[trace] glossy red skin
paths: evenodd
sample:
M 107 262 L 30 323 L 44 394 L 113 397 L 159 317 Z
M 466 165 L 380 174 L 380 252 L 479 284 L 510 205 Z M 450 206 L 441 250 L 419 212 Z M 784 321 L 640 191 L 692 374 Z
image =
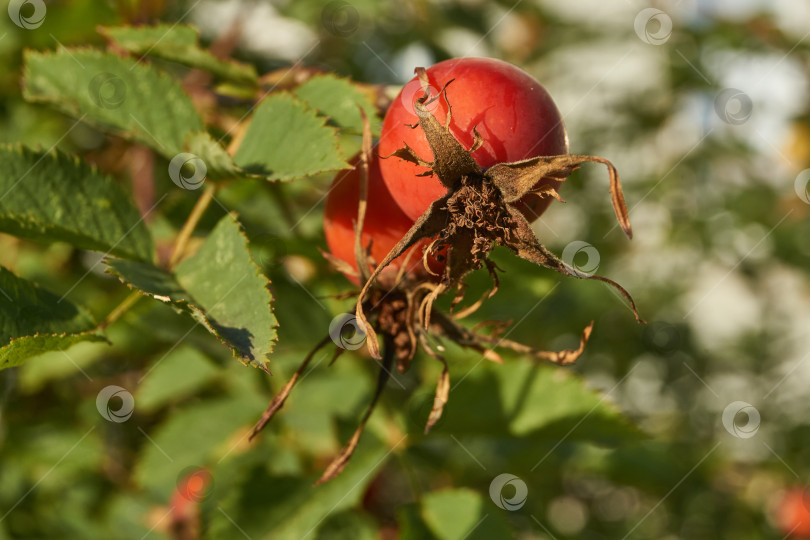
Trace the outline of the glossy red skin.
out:
M 810 538 L 810 493 L 804 487 L 794 487 L 787 491 L 781 500 L 777 509 L 777 517 L 778 525 L 783 534 L 789 534 L 791 538 Z
M 327 245 L 332 255 L 348 263 L 356 270 L 357 268 L 354 252 L 354 222 L 357 218 L 357 208 L 359 200 L 359 192 L 362 173 L 357 158 L 351 161 L 355 168 L 339 172 L 331 184 L 324 211 L 324 229 Z M 404 214 L 391 196 L 380 175 L 379 161 L 374 155 L 369 167 L 368 201 L 361 241 L 365 247 L 371 241 L 371 255 L 377 263 L 381 262 L 411 227 L 415 221 Z M 422 261 L 422 248 L 428 244 L 424 241 L 411 248 L 412 254 L 408 262 L 409 271 L 419 276 L 427 276 Z M 395 273 L 401 266 L 405 258 L 405 254 L 391 263 L 384 273 L 390 275 Z M 358 284 L 358 277 L 346 275 L 353 283 Z
M 450 80 L 455 79 L 445 90 L 452 109 L 451 132 L 467 149 L 473 145 L 473 126 L 484 139 L 484 144 L 471 155 L 483 169 L 502 162 L 511 162 L 544 155 L 568 154 L 568 139 L 560 113 L 550 96 L 538 82 L 523 70 L 500 60 L 480 58 L 461 58 L 443 61 L 427 69 L 430 85 L 437 92 Z M 414 220 L 424 213 L 430 203 L 444 195 L 446 190 L 436 177 L 416 177 L 427 169 L 393 157 L 381 160 L 381 172 L 390 192 L 405 214 Z M 383 123 L 378 152 L 380 156 L 388 156 L 407 143 L 423 160 L 432 161 L 433 155 L 421 129 L 412 129 L 407 124 L 415 124 L 418 120 L 411 103 L 424 94 L 415 76 L 402 90 L 389 109 Z M 536 219 L 548 206 L 552 199 L 531 194 L 519 202 L 519 207 L 530 222 Z M 445 99 L 441 98 L 431 105 L 434 116 L 444 125 L 447 111 Z M 543 178 L 537 185 L 550 184 L 559 187 L 559 181 Z

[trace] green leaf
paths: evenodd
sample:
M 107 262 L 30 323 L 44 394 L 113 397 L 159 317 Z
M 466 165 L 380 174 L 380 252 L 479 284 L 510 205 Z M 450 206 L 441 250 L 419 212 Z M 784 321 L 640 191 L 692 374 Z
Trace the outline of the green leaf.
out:
M 514 538 L 515 534 L 502 516 L 496 512 L 498 508 L 493 505 L 485 508 L 485 502 L 480 493 L 467 489 L 453 489 L 428 493 L 421 501 L 422 513 L 425 522 L 438 539 L 442 540 L 483 539 L 503 539 Z
M 97 326 L 88 312 L 26 280 L 16 276 L 5 268 L 0 267 L 0 347 L 0 369 L 17 366 L 29 358 L 53 350 L 63 350 L 81 341 L 105 341 L 104 337 L 90 331 Z
M 135 397 L 139 410 L 151 412 L 195 393 L 216 377 L 221 372 L 207 357 L 193 347 L 181 346 L 156 359 L 155 363 L 138 388 Z
M 153 258 L 154 247 L 151 236 L 134 204 L 114 180 L 76 158 L 57 152 L 36 152 L 25 148 L 0 145 L 0 231 L 20 237 L 48 242 L 63 241 L 82 249 L 101 251 L 124 257 L 148 261 Z
M 217 225 L 197 252 L 176 267 L 177 280 L 200 304 L 210 318 L 220 338 L 234 347 L 234 352 L 245 351 L 243 356 L 253 361 L 261 362 L 272 352 L 277 336 L 276 332 L 277 322 L 271 308 L 272 296 L 268 288 L 269 282 L 251 258 L 247 239 L 240 229 L 237 221 L 232 216 L 225 216 Z
M 199 467 L 216 464 L 217 460 L 229 453 L 238 439 L 232 440 L 233 434 L 251 424 L 266 404 L 254 394 L 242 393 L 230 398 L 210 399 L 175 411 L 156 429 L 149 434 L 151 440 L 144 441 L 140 458 L 137 463 L 134 474 L 135 481 L 159 500 L 166 501 L 174 488 L 181 472 L 190 467 Z
M 213 179 L 241 177 L 260 177 L 262 176 L 249 174 L 234 164 L 233 159 L 219 143 L 213 139 L 209 133 L 205 132 L 197 132 L 189 135 L 186 140 L 186 146 L 189 152 L 199 157 L 204 161 L 207 171 L 207 176 Z
M 184 311 L 189 311 L 182 305 L 193 302 L 189 293 L 180 286 L 173 274 L 151 264 L 112 258 L 108 258 L 106 262 L 108 266 L 108 272 L 119 277 L 123 281 L 132 288 L 164 302 L 172 302 Z
M 586 387 L 582 379 L 558 367 L 544 366 L 516 359 L 501 365 L 489 365 L 477 367 L 452 390 L 437 432 L 462 433 L 492 436 L 526 436 L 534 439 L 554 440 L 566 435 L 572 427 L 578 426 L 566 437 L 573 440 L 586 440 L 601 444 L 614 445 L 630 439 L 639 440 L 644 435 L 603 395 Z M 451 384 L 455 384 L 454 379 L 463 376 L 464 371 L 458 370 L 456 376 L 451 370 Z
M 219 77 L 245 83 L 253 84 L 257 83 L 257 75 L 253 66 L 235 61 L 218 59 L 207 50 L 200 47 L 198 30 L 191 26 L 179 24 L 159 24 L 155 26 L 134 27 L 130 26 L 112 27 L 103 27 L 99 29 L 100 33 L 116 43 L 120 47 L 138 55 L 149 55 L 208 71 Z
M 53 52 L 24 51 L 23 95 L 27 100 L 51 104 L 65 113 L 102 128 L 109 128 L 122 136 L 149 146 L 170 159 L 184 150 L 185 135 L 189 132 L 203 131 L 204 126 L 190 99 L 176 80 L 145 63 L 129 58 L 122 58 L 112 53 L 88 49 L 63 49 Z
M 240 532 L 234 526 L 234 522 L 239 524 L 246 535 L 256 540 L 279 540 L 313 538 L 320 527 L 324 527 L 329 515 L 347 510 L 359 503 L 367 486 L 372 480 L 390 452 L 373 434 L 367 431 L 363 436 L 356 452 L 344 471 L 337 478 L 321 485 L 313 486 L 317 476 L 303 477 L 269 475 L 266 467 L 248 471 L 238 489 L 232 489 L 217 505 L 222 510 L 211 513 L 211 539 L 232 539 Z
M 250 256 L 247 241 L 234 217 L 226 216 L 216 226 L 196 254 L 181 262 L 173 274 L 149 264 L 117 259 L 108 259 L 109 271 L 133 288 L 164 302 L 170 302 L 177 308 L 188 313 L 230 348 L 239 360 L 263 368 L 275 344 L 277 322 L 271 309 L 272 295 L 268 289 L 269 281 L 260 271 Z
M 50 351 L 60 350 L 64 351 L 76 344 L 82 342 L 107 342 L 106 338 L 92 331 L 74 334 L 42 334 L 12 338 L 8 344 L 0 348 L 0 369 L 18 366 L 29 359 Z
M 327 116 L 338 125 L 347 130 L 361 134 L 363 129 L 362 120 L 357 105 L 361 106 L 365 111 L 370 122 L 372 135 L 379 135 L 381 122 L 372 103 L 369 102 L 368 97 L 359 90 L 346 79 L 339 78 L 333 75 L 325 75 L 312 78 L 294 90 L 294 95 L 312 108 Z
M 250 172 L 264 175 L 275 180 L 287 180 L 350 167 L 340 153 L 336 129 L 326 125 L 324 119 L 288 94 L 279 93 L 269 96 L 257 108 L 241 144 L 234 158 L 237 165 Z
M 375 521 L 369 514 L 358 511 L 347 511 L 331 515 L 325 520 L 319 529 L 316 540 L 375 540 L 379 538 L 378 531 L 378 527 Z
M 435 540 L 435 537 L 428 528 L 421 515 L 419 506 L 415 503 L 409 503 L 404 505 L 400 505 L 396 510 L 396 516 L 399 527 L 399 538 L 402 540 Z
M 95 343 L 89 342 L 87 343 L 80 343 L 70 349 L 69 354 L 63 350 L 49 351 L 27 361 L 20 368 L 18 372 L 19 389 L 21 393 L 31 395 L 41 391 L 44 386 L 50 383 L 56 383 L 90 369 L 93 364 L 109 356 L 110 350 L 108 341 Z M 118 347 L 122 344 L 113 336 L 111 340 L 115 342 Z

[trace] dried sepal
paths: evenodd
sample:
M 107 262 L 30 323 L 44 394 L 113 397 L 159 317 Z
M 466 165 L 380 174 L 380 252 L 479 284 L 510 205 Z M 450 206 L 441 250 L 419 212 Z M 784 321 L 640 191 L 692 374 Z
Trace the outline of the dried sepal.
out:
M 483 173 L 480 167 L 470 154 L 449 131 L 449 125 L 451 117 L 451 109 L 446 97 L 446 88 L 452 81 L 448 82 L 439 93 L 444 96 L 448 109 L 448 113 L 445 127 L 440 124 L 427 107 L 429 92 L 429 84 L 425 68 L 416 68 L 416 72 L 424 91 L 424 95 L 415 101 L 414 108 L 420 119 L 418 123 L 425 135 L 434 157 L 432 164 L 433 171 L 438 177 L 445 187 L 451 190 L 463 176 Z
M 400 256 L 412 246 L 421 239 L 434 237 L 443 229 L 447 219 L 447 209 L 441 207 L 446 205 L 446 197 L 437 200 L 432 203 L 428 211 L 419 218 L 405 235 L 377 266 L 374 271 L 365 283 L 359 295 L 356 310 L 356 316 L 367 337 L 366 341 L 370 356 L 378 359 L 381 358 L 376 337 L 376 333 L 366 317 L 363 304 L 367 297 L 370 290 L 383 270 L 395 259 Z
M 249 440 L 252 440 L 265 426 L 273 417 L 278 410 L 283 406 L 294 386 L 301 376 L 316 353 L 332 340 L 328 335 L 320 341 L 307 356 L 296 371 L 277 395 L 272 400 L 260 419 L 254 427 L 249 436 Z
M 364 225 L 367 206 L 369 174 L 369 166 L 372 156 L 372 141 L 370 124 L 367 116 L 363 108 L 358 105 L 357 107 L 361 116 L 363 128 L 361 156 L 360 164 L 361 168 L 361 180 L 360 184 L 357 217 L 355 225 L 355 233 L 354 252 L 359 275 L 362 281 L 366 281 L 370 273 L 367 260 L 367 251 L 362 244 L 362 233 Z
M 516 226 L 513 231 L 514 239 L 505 245 L 510 248 L 520 257 L 524 259 L 566 275 L 584 279 L 592 279 L 604 282 L 612 286 L 628 301 L 637 321 L 643 323 L 639 315 L 634 301 L 629 293 L 621 286 L 613 280 L 594 274 L 587 274 L 577 271 L 548 251 L 537 239 L 529 224 L 520 212 L 514 207 L 509 208 Z
M 330 253 L 319 248 L 321 254 L 332 266 L 336 270 L 347 275 L 355 277 L 359 277 L 358 271 L 349 264 L 343 260 L 335 256 Z
M 391 343 L 386 343 L 385 354 L 378 377 L 376 389 L 371 402 L 352 436 L 336 457 L 328 465 L 315 485 L 321 484 L 335 478 L 344 469 L 354 452 L 359 442 L 360 437 L 369 419 L 375 408 L 381 394 L 390 375 L 390 370 L 393 360 L 393 354 L 394 348 Z
M 488 259 L 485 262 L 487 269 L 493 281 L 493 287 L 487 291 L 475 302 L 471 305 L 458 311 L 454 311 L 452 316 L 454 320 L 460 320 L 472 314 L 479 309 L 485 300 L 494 296 L 498 290 L 500 285 L 500 281 L 496 271 L 500 270 L 503 271 L 493 262 Z
M 449 369 L 446 361 L 444 357 L 436 352 L 428 345 L 426 335 L 421 333 L 420 340 L 423 350 L 430 356 L 441 362 L 443 367 L 441 372 L 438 377 L 436 389 L 433 404 L 425 426 L 424 433 L 427 434 L 432 429 L 442 416 L 444 408 L 449 399 L 450 386 Z
M 564 180 L 581 164 L 587 162 L 602 163 L 608 167 L 611 199 L 618 222 L 627 236 L 632 239 L 632 231 L 618 173 L 611 162 L 601 157 L 580 155 L 543 156 L 516 162 L 495 164 L 484 173 L 501 192 L 506 203 L 513 203 L 534 190 L 534 186 L 544 177 L 551 177 L 560 180 Z
M 431 329 L 432 333 L 438 336 L 443 336 L 461 346 L 474 349 L 482 353 L 485 358 L 496 363 L 503 363 L 502 357 L 493 349 L 498 348 L 510 349 L 515 352 L 561 365 L 566 365 L 572 363 L 583 353 L 593 328 L 593 320 L 584 328 L 581 335 L 579 347 L 575 349 L 566 349 L 559 351 L 546 351 L 537 349 L 499 336 L 507 324 L 498 320 L 476 326 L 472 331 L 462 326 L 442 313 L 436 312 L 434 319 L 434 325 Z M 495 331 L 488 335 L 478 332 L 482 325 L 490 326 L 495 324 Z
M 389 155 L 379 157 L 382 159 L 390 159 L 392 156 L 411 163 L 415 165 L 431 168 L 433 166 L 433 162 L 426 161 L 419 157 L 411 147 L 405 143 L 403 148 L 398 149 Z M 424 175 L 432 175 L 433 173 L 432 169 Z
M 578 349 L 566 349 L 559 351 L 544 351 L 535 349 L 514 341 L 500 338 L 497 342 L 497 346 L 510 349 L 518 353 L 546 360 L 559 365 L 567 365 L 576 361 L 583 352 L 592 332 L 594 323 L 592 320 L 583 330 L 580 339 L 580 343 Z
M 432 324 L 430 330 L 433 335 L 444 337 L 460 346 L 473 349 L 481 353 L 486 359 L 499 364 L 503 364 L 503 361 L 499 354 L 491 348 L 491 336 L 484 336 L 474 333 L 445 315 L 444 313 L 436 312 L 432 320 Z

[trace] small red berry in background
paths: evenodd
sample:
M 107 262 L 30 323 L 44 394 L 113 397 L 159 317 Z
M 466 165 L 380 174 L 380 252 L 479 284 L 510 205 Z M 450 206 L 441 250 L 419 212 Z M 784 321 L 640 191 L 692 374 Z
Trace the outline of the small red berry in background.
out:
M 185 540 L 199 538 L 199 505 L 211 492 L 213 484 L 213 477 L 209 470 L 202 468 L 192 468 L 187 474 L 182 474 L 169 500 L 169 507 L 171 515 L 170 527 L 173 538 Z
M 432 97 L 452 79 L 452 83 L 445 90 L 452 109 L 450 131 L 468 150 L 473 144 L 473 127 L 483 137 L 483 145 L 471 155 L 483 169 L 499 163 L 512 162 L 539 156 L 568 154 L 568 139 L 561 115 L 549 94 L 533 77 L 515 66 L 499 60 L 482 58 L 461 58 L 443 61 L 427 69 Z M 412 220 L 419 218 L 433 201 L 442 197 L 447 190 L 436 177 L 418 177 L 428 169 L 393 157 L 379 162 L 382 176 L 395 201 Z M 380 156 L 388 156 L 406 144 L 424 159 L 430 161 L 433 155 L 422 130 L 409 127 L 419 120 L 413 105 L 415 100 L 425 95 L 416 76 L 404 87 L 387 112 L 383 123 L 378 151 Z M 530 193 L 517 206 L 530 222 L 534 220 L 550 205 L 551 197 L 542 198 Z M 447 105 L 443 96 L 428 105 L 432 113 L 443 125 L 447 114 Z M 557 189 L 561 182 L 544 178 L 537 185 L 550 184 Z
M 801 486 L 791 488 L 785 492 L 780 501 L 776 511 L 776 516 L 778 527 L 782 533 L 788 535 L 792 538 L 810 538 L 810 490 Z

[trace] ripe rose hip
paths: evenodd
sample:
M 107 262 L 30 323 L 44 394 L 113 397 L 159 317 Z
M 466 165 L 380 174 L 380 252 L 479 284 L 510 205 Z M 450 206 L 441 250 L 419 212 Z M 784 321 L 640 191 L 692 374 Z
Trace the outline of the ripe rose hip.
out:
M 538 82 L 523 70 L 500 60 L 480 58 L 462 58 L 443 61 L 426 69 L 433 96 L 451 80 L 455 79 L 445 91 L 452 108 L 451 132 L 466 149 L 473 145 L 473 127 L 483 137 L 483 145 L 471 154 L 478 165 L 485 169 L 498 163 L 519 161 L 533 157 L 568 154 L 568 138 L 559 112 L 550 96 Z M 392 157 L 379 162 L 382 176 L 392 196 L 408 217 L 414 220 L 423 214 L 431 202 L 442 197 L 447 190 L 436 177 L 418 177 L 426 168 Z M 380 156 L 388 156 L 406 144 L 418 155 L 429 162 L 434 157 L 422 130 L 409 127 L 419 120 L 412 103 L 424 94 L 416 76 L 402 90 L 389 109 L 383 123 L 378 152 Z M 528 194 L 516 205 L 529 221 L 535 220 L 550 204 L 552 198 Z M 438 99 L 430 103 L 430 111 L 444 125 L 447 112 L 446 100 Z M 536 186 L 548 184 L 558 189 L 560 181 L 544 178 Z
M 324 229 L 327 245 L 332 255 L 350 265 L 353 269 L 357 270 L 354 248 L 355 236 L 354 223 L 357 219 L 357 211 L 362 173 L 358 158 L 354 158 L 351 163 L 355 168 L 339 172 L 331 184 L 324 211 Z M 372 156 L 369 167 L 367 207 L 361 239 L 365 248 L 371 241 L 371 256 L 378 264 L 413 225 L 413 220 L 404 214 L 392 198 L 380 175 L 379 160 Z M 422 249 L 428 242 L 422 242 L 411 249 L 412 253 L 408 262 L 409 271 L 422 277 L 426 274 L 422 261 Z M 404 255 L 392 263 L 392 271 L 386 273 L 395 274 L 405 260 Z M 351 281 L 358 285 L 358 277 L 346 274 Z

